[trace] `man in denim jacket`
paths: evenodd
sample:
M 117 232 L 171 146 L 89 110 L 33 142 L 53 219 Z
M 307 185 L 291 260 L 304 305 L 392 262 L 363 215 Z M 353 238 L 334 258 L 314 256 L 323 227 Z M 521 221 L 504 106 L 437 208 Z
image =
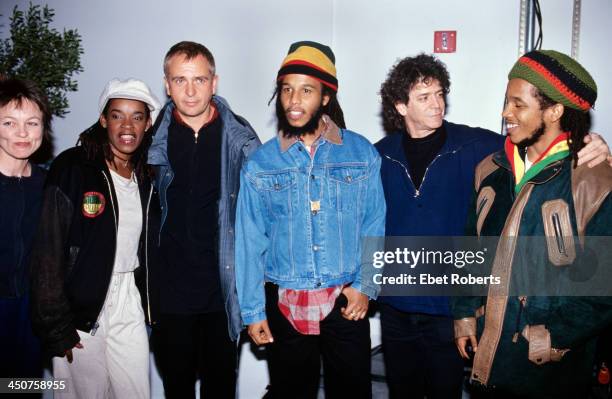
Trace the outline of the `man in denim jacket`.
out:
M 153 127 L 155 134 L 149 153 L 149 163 L 154 166 L 162 211 L 159 238 L 159 270 L 146 282 L 151 285 L 152 321 L 153 326 L 152 344 L 162 376 L 166 398 L 183 398 L 194 397 L 195 378 L 201 379 L 200 397 L 235 398 L 238 359 L 237 342 L 242 326 L 235 287 L 234 264 L 234 220 L 240 168 L 246 159 L 261 142 L 247 121 L 233 112 L 225 100 L 215 94 L 217 78 L 214 57 L 208 49 L 199 43 L 184 41 L 173 45 L 165 57 L 164 67 L 166 91 L 170 98 Z
M 275 96 L 279 135 L 262 146 L 252 155 L 242 170 L 236 222 L 236 282 L 242 318 L 254 343 L 267 345 L 272 397 L 301 397 L 316 398 L 319 384 L 321 355 L 325 374 L 326 397 L 371 397 L 369 323 L 366 317 L 369 299 L 375 299 L 380 289 L 372 281 L 374 270 L 370 262 L 362 261 L 362 248 L 365 237 L 384 237 L 385 205 L 380 176 L 380 158 L 373 146 L 362 136 L 345 129 L 342 111 L 336 99 L 337 82 L 334 55 L 329 47 L 313 42 L 293 43 L 278 73 Z

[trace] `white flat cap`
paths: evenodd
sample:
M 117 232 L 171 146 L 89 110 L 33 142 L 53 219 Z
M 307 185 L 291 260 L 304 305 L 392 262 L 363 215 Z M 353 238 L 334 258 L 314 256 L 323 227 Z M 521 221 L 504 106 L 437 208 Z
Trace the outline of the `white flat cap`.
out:
M 99 114 L 101 114 L 109 100 L 119 98 L 123 99 L 138 100 L 144 102 L 148 107 L 150 111 L 152 120 L 154 122 L 161 107 L 159 101 L 149 88 L 146 83 L 138 79 L 130 78 L 123 80 L 116 78 L 114 78 L 107 83 L 99 99 Z

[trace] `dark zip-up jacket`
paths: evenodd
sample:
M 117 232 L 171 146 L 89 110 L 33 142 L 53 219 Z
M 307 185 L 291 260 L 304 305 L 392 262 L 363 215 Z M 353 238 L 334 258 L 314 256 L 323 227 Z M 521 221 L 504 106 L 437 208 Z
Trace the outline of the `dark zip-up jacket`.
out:
M 103 157 L 90 161 L 82 147 L 75 147 L 60 154 L 52 164 L 45 184 L 41 217 L 32 252 L 32 318 L 35 332 L 40 336 L 47 355 L 62 356 L 65 350 L 73 348 L 79 339 L 76 329 L 94 334 L 98 326 L 98 318 L 104 304 L 113 271 L 119 215 L 116 195 L 111 176 Z M 143 213 L 143 224 L 138 253 L 140 266 L 135 271 L 136 282 L 139 288 L 147 321 L 153 323 L 155 319 L 150 310 L 155 299 L 149 293 L 157 291 L 149 288 L 156 285 L 153 265 L 156 247 L 147 236 L 156 236 L 159 226 L 159 202 L 155 197 L 154 189 L 150 181 L 138 181 Z
M 483 160 L 477 169 L 475 179 L 476 192 L 468 220 L 468 232 L 481 237 L 500 236 L 490 274 L 501 277 L 499 282 L 488 287 L 488 297 L 457 297 L 452 300 L 456 338 L 472 335 L 480 336 L 472 370 L 472 379 L 487 386 L 522 397 L 537 398 L 583 397 L 591 377 L 594 354 L 595 336 L 612 321 L 612 300 L 607 289 L 601 290 L 602 286 L 609 287 L 610 248 L 602 238 L 612 235 L 612 169 L 603 163 L 591 169 L 584 165 L 574 168 L 570 156 L 552 163 L 529 180 L 516 195 L 514 176 L 505 152 L 501 151 Z
M 32 163 L 31 176 L 22 178 L 5 176 L 0 172 L 0 298 L 20 298 L 28 294 L 29 257 L 32 242 L 39 218 L 42 199 L 42 192 L 46 171 Z
M 389 236 L 460 236 L 464 234 L 470 200 L 473 193 L 474 172 L 478 163 L 488 155 L 503 148 L 504 137 L 489 130 L 451 123 L 444 120 L 447 139 L 439 153 L 426 169 L 420 188 L 416 190 L 409 173 L 409 169 L 402 143 L 403 131 L 389 135 L 374 145 L 382 157 L 381 174 L 387 208 L 385 234 Z M 450 316 L 448 297 L 394 296 L 378 298 L 401 311 Z

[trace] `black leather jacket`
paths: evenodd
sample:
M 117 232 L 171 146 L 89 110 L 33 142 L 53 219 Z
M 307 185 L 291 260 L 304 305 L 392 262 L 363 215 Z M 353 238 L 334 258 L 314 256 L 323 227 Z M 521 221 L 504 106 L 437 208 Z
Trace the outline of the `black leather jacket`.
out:
M 53 356 L 62 356 L 66 349 L 72 349 L 79 339 L 76 329 L 94 334 L 98 326 L 98 318 L 104 303 L 112 274 L 115 256 L 118 220 L 117 198 L 110 173 L 103 158 L 92 160 L 88 159 L 82 147 L 75 147 L 60 154 L 52 164 L 45 184 L 40 224 L 35 239 L 31 256 L 32 278 L 32 319 L 35 331 L 40 336 L 47 354 Z M 154 238 L 159 227 L 159 203 L 151 181 L 138 181 L 143 212 L 143 225 L 138 252 L 140 267 L 135 270 L 136 283 L 140 291 L 147 322 L 153 323 L 155 318 L 151 311 L 158 307 L 153 305 L 157 298 Z

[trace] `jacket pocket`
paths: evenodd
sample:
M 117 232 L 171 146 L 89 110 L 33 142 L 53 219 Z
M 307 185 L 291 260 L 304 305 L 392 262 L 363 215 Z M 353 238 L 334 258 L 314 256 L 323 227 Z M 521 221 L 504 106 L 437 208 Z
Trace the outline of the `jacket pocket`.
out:
M 564 200 L 559 199 L 545 202 L 542 206 L 542 215 L 548 250 L 549 261 L 557 266 L 564 266 L 573 263 L 576 257 L 574 240 L 568 204 Z
M 256 184 L 263 194 L 267 205 L 272 214 L 278 217 L 286 217 L 292 212 L 291 205 L 296 195 L 295 188 L 297 184 L 297 179 L 296 172 L 288 171 L 260 174 L 256 176 Z
M 361 201 L 362 193 L 367 183 L 368 172 L 365 164 L 351 164 L 349 165 L 338 165 L 328 166 L 330 198 L 332 204 L 338 211 L 354 209 L 358 207 Z
M 476 224 L 477 231 L 477 235 L 480 236 L 483 225 L 490 210 L 493 204 L 496 194 L 492 187 L 488 186 L 482 189 L 479 194 L 477 200 L 476 204 L 477 226 Z

